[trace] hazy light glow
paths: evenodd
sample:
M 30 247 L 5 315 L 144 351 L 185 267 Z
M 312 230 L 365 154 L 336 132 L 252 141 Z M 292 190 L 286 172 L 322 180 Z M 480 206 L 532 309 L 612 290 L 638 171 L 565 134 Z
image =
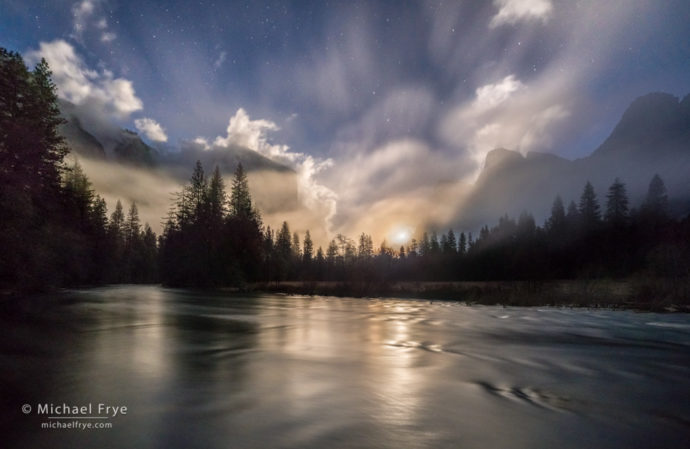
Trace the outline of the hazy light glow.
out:
M 408 244 L 410 240 L 413 232 L 414 231 L 411 227 L 403 225 L 397 225 L 390 231 L 389 235 L 389 239 L 393 244 L 398 245 L 403 245 Z

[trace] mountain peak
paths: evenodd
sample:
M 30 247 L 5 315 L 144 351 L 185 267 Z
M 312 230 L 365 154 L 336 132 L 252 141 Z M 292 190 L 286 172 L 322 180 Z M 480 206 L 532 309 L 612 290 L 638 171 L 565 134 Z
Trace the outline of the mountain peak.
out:
M 647 120 L 651 119 L 657 123 L 662 123 L 667 120 L 676 116 L 680 110 L 680 106 L 679 99 L 671 94 L 659 92 L 655 92 L 641 96 L 634 100 L 625 111 L 617 128 L 621 127 L 637 126 L 641 120 Z
M 510 150 L 503 148 L 497 148 L 488 152 L 485 159 L 484 170 L 488 170 L 504 164 L 510 162 L 523 159 L 523 156 L 518 152 Z
M 685 106 L 689 101 L 687 96 L 682 102 L 672 94 L 657 92 L 644 95 L 634 100 L 623 114 L 621 119 L 605 142 L 594 152 L 599 155 L 616 153 L 622 151 L 631 151 L 636 148 L 649 148 L 651 144 L 675 140 L 686 131 L 690 108 Z

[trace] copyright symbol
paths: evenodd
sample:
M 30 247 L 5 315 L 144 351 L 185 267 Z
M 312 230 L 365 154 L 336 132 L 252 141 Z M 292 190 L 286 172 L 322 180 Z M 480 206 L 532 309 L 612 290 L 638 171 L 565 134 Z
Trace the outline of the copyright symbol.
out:
M 30 413 L 32 408 L 31 405 L 27 404 L 24 404 L 21 408 L 23 413 L 25 414 L 29 414 Z

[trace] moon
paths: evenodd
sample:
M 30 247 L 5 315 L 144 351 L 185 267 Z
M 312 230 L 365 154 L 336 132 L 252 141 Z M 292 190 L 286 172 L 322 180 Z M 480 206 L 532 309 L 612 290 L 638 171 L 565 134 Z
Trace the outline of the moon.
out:
M 398 225 L 393 228 L 389 234 L 390 241 L 396 245 L 403 245 L 409 242 L 411 238 L 413 230 L 408 226 L 402 225 Z

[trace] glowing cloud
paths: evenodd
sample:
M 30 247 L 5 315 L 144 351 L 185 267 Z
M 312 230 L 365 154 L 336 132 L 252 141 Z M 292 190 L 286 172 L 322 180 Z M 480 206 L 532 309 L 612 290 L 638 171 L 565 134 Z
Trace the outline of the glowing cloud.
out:
M 98 71 L 89 69 L 81 57 L 75 51 L 74 47 L 61 38 L 51 42 L 40 42 L 38 50 L 30 51 L 26 54 L 26 60 L 30 63 L 36 63 L 42 58 L 46 59 L 53 73 L 53 79 L 57 86 L 59 97 L 79 105 L 87 102 L 99 104 L 103 111 L 117 118 L 127 118 L 130 114 L 143 108 L 143 103 L 136 95 L 132 82 L 122 78 L 114 78 L 112 72 L 106 70 Z
M 331 220 L 335 214 L 337 197 L 333 191 L 324 185 L 317 181 L 317 175 L 334 164 L 331 159 L 320 159 L 304 153 L 291 151 L 289 146 L 271 143 L 268 139 L 267 133 L 281 129 L 274 122 L 262 119 L 252 120 L 244 109 L 240 107 L 230 119 L 225 137 L 218 136 L 210 146 L 204 137 L 198 137 L 192 142 L 205 149 L 229 147 L 235 145 L 247 148 L 257 152 L 270 159 L 294 168 L 298 175 L 298 193 L 302 204 L 312 211 L 323 216 L 327 227 L 330 228 Z
M 165 131 L 159 123 L 154 120 L 150 118 L 144 118 L 140 119 L 136 119 L 134 123 L 137 129 L 141 132 L 148 138 L 153 141 L 160 142 L 167 142 L 168 138 Z

